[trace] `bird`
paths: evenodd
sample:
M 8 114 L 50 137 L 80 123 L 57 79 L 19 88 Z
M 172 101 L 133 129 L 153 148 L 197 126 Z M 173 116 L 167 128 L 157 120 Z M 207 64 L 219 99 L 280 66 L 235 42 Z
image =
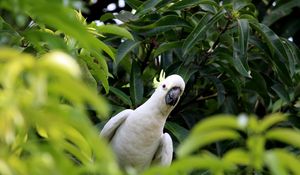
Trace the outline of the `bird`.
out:
M 185 89 L 185 83 L 183 79 L 180 75 L 174 74 L 169 76 L 160 82 L 154 92 L 148 100 L 134 110 L 130 109 L 125 109 L 110 119 L 104 126 L 100 133 L 101 137 L 107 139 L 116 157 L 118 163 L 121 168 L 127 170 L 133 168 L 136 172 L 141 172 L 153 165 L 169 166 L 171 164 L 173 156 L 173 143 L 169 134 L 163 132 L 164 126 L 169 115 L 178 103 Z

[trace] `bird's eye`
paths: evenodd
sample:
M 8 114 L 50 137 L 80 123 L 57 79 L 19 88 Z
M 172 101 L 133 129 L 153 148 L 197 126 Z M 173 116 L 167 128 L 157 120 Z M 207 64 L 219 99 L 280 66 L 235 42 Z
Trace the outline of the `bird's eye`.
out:
M 166 87 L 166 85 L 164 84 L 162 86 L 164 90 Z

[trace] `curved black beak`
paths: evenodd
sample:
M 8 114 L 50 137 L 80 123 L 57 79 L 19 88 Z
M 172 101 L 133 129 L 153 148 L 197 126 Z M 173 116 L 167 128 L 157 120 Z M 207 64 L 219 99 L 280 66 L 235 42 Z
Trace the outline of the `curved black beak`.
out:
M 174 104 L 175 106 L 179 98 L 181 93 L 181 89 L 178 87 L 172 87 L 174 88 L 170 89 L 165 97 L 165 100 L 166 104 L 174 106 Z

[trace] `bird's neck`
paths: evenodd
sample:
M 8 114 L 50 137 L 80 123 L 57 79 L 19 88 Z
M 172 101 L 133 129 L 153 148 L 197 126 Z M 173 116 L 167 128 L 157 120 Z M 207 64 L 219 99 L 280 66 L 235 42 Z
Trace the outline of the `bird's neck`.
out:
M 163 100 L 157 100 L 157 97 L 154 95 L 153 95 L 144 103 L 147 103 L 147 107 L 148 106 L 154 111 L 151 111 L 156 113 L 156 116 L 161 117 L 165 120 L 166 120 L 173 108 L 173 107 L 166 104 L 161 101 Z

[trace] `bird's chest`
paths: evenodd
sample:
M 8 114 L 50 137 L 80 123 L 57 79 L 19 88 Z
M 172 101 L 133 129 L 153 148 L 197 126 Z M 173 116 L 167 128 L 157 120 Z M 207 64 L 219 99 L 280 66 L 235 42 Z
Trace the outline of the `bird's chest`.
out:
M 151 162 L 158 147 L 160 143 L 160 139 L 162 135 L 163 127 L 164 123 L 157 121 L 143 118 L 138 120 L 134 118 L 128 118 L 124 123 L 118 130 L 115 135 L 112 141 L 113 143 L 113 148 L 120 162 L 126 166 L 140 167 L 148 166 Z

